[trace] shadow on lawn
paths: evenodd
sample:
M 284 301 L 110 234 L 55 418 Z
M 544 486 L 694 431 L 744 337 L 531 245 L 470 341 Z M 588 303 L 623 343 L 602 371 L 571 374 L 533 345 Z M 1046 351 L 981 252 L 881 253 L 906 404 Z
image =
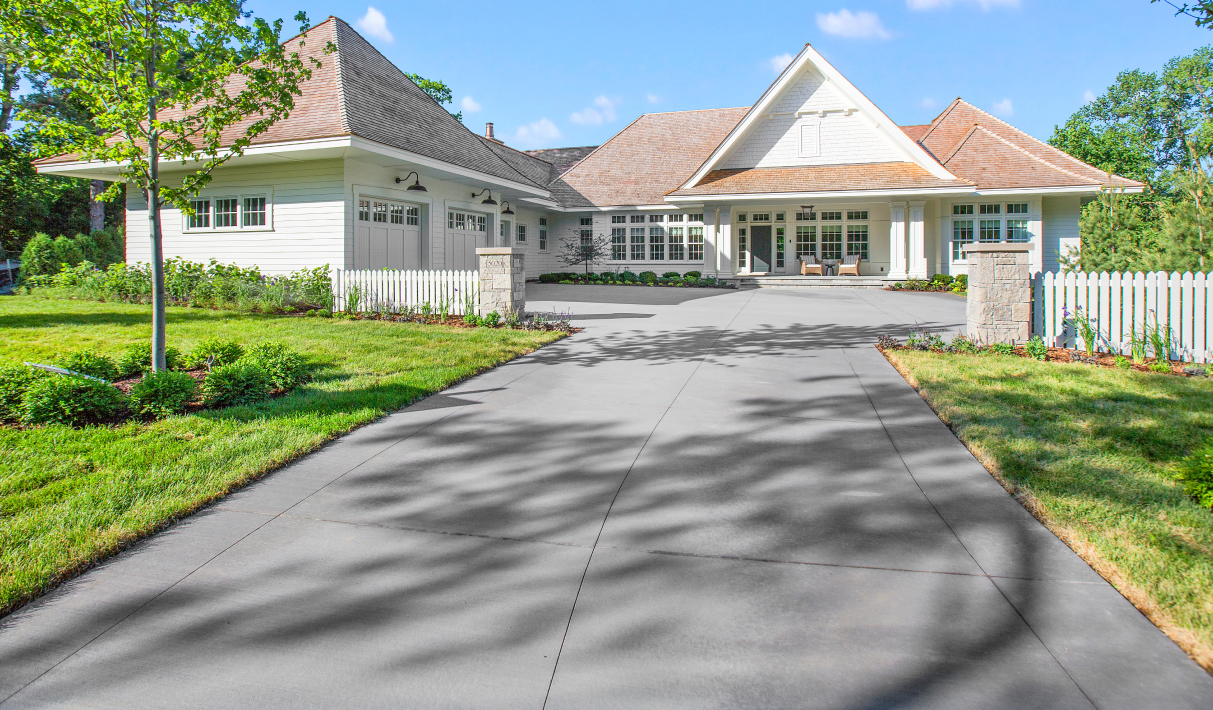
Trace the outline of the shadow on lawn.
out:
M 87 675 L 90 696 L 100 704 L 171 684 L 174 697 L 230 705 L 258 688 L 282 698 L 374 698 L 403 687 L 414 704 L 492 698 L 497 706 L 538 703 L 553 676 L 552 707 L 591 704 L 611 687 L 659 697 L 671 686 L 736 705 L 801 703 L 844 708 L 932 705 L 967 691 L 987 706 L 1051 705 L 1058 700 L 1058 686 L 1012 666 L 1038 642 L 1023 622 L 1038 601 L 1027 591 L 1018 613 L 1004 601 L 931 506 L 980 510 L 990 502 L 968 485 L 936 489 L 928 503 L 901 461 L 911 454 L 927 469 L 973 464 L 964 452 L 926 437 L 892 446 L 865 399 L 831 388 L 853 378 L 828 373 L 804 376 L 823 392 L 808 402 L 795 395 L 740 399 L 729 416 L 683 411 L 684 424 L 652 432 L 657 415 L 636 408 L 605 417 L 589 400 L 578 407 L 521 401 L 508 408 L 481 405 L 484 388 L 445 392 L 321 450 L 232 499 L 239 510 L 274 505 L 274 491 L 305 484 L 285 514 L 154 600 L 94 644 L 92 653 L 39 682 L 42 690 L 78 693 Z M 737 368 L 759 357 L 803 355 L 807 349 L 866 346 L 891 327 L 790 326 L 739 333 L 695 330 L 564 340 L 528 358 L 529 364 L 585 366 L 631 358 L 659 365 L 710 358 Z M 84 618 L 117 618 L 145 603 L 138 588 L 114 588 L 89 598 L 89 614 L 19 644 L 0 637 L 0 666 L 78 646 L 92 637 Z M 129 551 L 102 570 L 156 564 L 190 545 L 195 532 L 232 514 L 213 509 Z M 1011 518 L 994 516 L 981 529 L 1014 552 L 1000 573 L 1025 580 L 1039 577 L 1040 539 Z M 919 417 L 924 404 L 899 381 L 879 378 L 865 385 L 871 397 L 887 401 L 885 420 Z M 619 490 L 576 608 L 559 669 L 553 667 L 587 557 Z M 396 391 L 379 385 L 339 398 L 351 402 Z M 978 576 L 904 571 L 941 568 L 978 572 Z M 8 619 L 11 636 L 37 605 Z M 830 423 L 788 417 L 807 411 Z M 799 564 L 856 562 L 859 568 Z M 678 666 L 643 661 L 674 657 Z M 72 601 L 58 593 L 46 605 Z

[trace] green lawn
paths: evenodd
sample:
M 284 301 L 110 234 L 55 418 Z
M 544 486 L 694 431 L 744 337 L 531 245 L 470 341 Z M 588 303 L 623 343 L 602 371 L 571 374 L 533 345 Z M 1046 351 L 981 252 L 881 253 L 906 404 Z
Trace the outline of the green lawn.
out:
M 257 315 L 171 307 L 168 313 L 168 343 L 185 352 L 199 340 L 218 334 L 248 344 L 281 339 L 317 364 L 315 381 L 286 396 L 257 405 L 178 416 L 152 423 L 76 429 L 53 426 L 22 430 L 0 427 L 0 615 L 12 609 L 87 566 L 268 471 L 394 409 L 562 337 L 560 333 L 457 328 L 367 321 Z M 86 348 L 116 357 L 132 344 L 150 337 L 149 306 L 45 299 L 34 296 L 0 297 L 0 361 L 50 362 L 60 352 Z
M 888 354 L 972 451 L 1049 526 L 1208 670 L 1213 671 L 1213 514 L 1186 497 L 1175 475 L 1175 464 L 1213 434 L 1213 381 L 1070 364 L 1049 363 L 1008 356 L 970 356 L 899 350 Z

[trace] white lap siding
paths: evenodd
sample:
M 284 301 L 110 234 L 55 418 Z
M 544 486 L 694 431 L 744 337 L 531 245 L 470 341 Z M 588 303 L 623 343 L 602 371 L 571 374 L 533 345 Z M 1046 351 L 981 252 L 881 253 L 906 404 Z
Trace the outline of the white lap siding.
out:
M 220 168 L 201 196 L 213 197 L 265 191 L 267 197 L 267 226 L 265 230 L 229 229 L 217 228 L 199 231 L 186 231 L 183 212 L 168 205 L 162 213 L 164 255 L 204 263 L 213 258 L 222 263 L 234 263 L 244 267 L 258 266 L 264 274 L 279 274 L 328 264 L 334 267 L 342 267 L 344 259 L 344 206 L 342 160 Z M 127 262 L 149 262 L 151 253 L 146 205 L 142 191 L 128 188 L 126 223 Z
M 1043 197 L 1042 214 L 1043 220 L 1040 251 L 1044 271 L 1051 271 L 1055 272 L 1060 270 L 1058 255 L 1065 255 L 1070 248 L 1077 249 L 1079 244 L 1079 221 L 1081 214 L 1081 198 L 1076 196 Z

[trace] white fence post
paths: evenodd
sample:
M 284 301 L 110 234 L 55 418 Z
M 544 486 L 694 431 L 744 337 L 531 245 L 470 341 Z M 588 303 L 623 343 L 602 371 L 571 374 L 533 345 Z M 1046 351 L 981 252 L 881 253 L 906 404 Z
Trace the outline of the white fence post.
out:
M 1048 272 L 1033 277 L 1033 331 L 1053 347 L 1080 347 L 1076 329 L 1063 316 L 1063 308 L 1074 318 L 1080 307 L 1095 329 L 1099 351 L 1129 355 L 1131 337 L 1144 338 L 1147 329 L 1156 325 L 1169 334 L 1172 345 L 1170 357 L 1204 363 L 1213 362 L 1213 326 L 1210 322 L 1213 308 L 1213 279 L 1205 274 L 1153 272 L 1149 273 L 1073 273 L 1059 274 Z
M 364 312 L 376 312 L 397 313 L 406 308 L 417 308 L 427 301 L 436 312 L 445 301 L 450 315 L 465 315 L 468 295 L 472 296 L 473 308 L 478 304 L 478 291 L 479 275 L 477 271 L 355 270 L 334 269 L 332 280 L 335 310 L 344 311 L 350 306 L 349 296 L 356 289 L 359 296 L 357 310 Z

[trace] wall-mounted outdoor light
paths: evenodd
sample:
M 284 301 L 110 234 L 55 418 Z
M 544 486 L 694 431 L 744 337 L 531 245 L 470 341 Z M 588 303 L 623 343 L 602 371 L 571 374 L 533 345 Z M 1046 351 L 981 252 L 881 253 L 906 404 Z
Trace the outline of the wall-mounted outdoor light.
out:
M 502 203 L 505 208 L 501 213 L 503 215 L 514 215 L 514 212 L 510 208 L 508 200 L 503 200 Z
M 486 188 L 478 193 L 474 192 L 472 193 L 472 197 L 475 198 L 483 194 L 488 193 L 488 197 L 481 202 L 481 204 L 488 205 L 497 205 L 498 203 L 492 199 L 491 192 L 488 188 Z
M 427 192 L 427 189 L 419 184 L 419 175 L 415 172 L 411 172 L 403 178 L 397 177 L 394 179 L 397 184 L 407 181 L 407 176 L 414 176 L 415 180 L 414 184 L 407 187 L 406 190 L 410 191 Z

